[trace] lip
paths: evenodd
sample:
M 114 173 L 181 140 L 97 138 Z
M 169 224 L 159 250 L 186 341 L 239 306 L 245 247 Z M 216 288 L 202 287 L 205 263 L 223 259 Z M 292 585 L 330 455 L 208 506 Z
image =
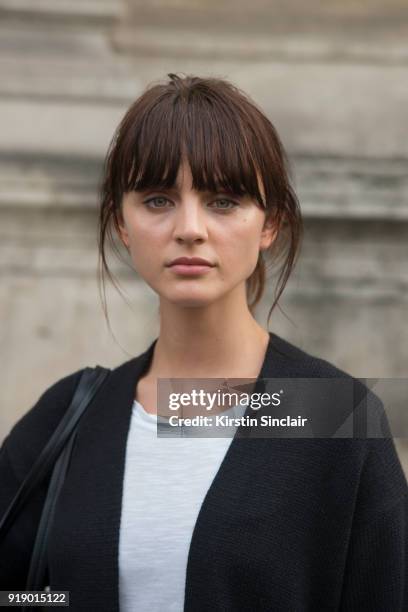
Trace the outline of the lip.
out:
M 168 266 L 172 267 L 176 265 L 184 266 L 200 267 L 206 266 L 209 267 L 214 267 L 214 264 L 202 258 L 196 257 L 188 258 L 190 257 L 181 257 L 173 260 Z
M 189 277 L 194 276 L 202 275 L 210 272 L 214 266 L 206 265 L 197 265 L 176 264 L 169 266 L 169 269 L 176 274 Z

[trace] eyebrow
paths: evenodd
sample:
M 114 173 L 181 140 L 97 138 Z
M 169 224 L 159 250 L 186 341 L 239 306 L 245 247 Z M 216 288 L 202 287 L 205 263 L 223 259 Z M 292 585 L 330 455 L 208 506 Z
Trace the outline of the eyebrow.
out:
M 223 193 L 232 196 L 239 197 L 243 197 L 235 193 L 231 190 L 225 189 L 220 186 L 216 191 L 206 190 L 200 190 L 196 192 L 203 195 L 201 196 L 211 196 L 216 195 L 219 193 Z M 166 192 L 164 191 L 175 193 L 179 193 L 179 189 L 177 187 L 167 187 L 154 186 L 141 190 L 136 190 L 143 194 L 152 191 L 161 191 Z

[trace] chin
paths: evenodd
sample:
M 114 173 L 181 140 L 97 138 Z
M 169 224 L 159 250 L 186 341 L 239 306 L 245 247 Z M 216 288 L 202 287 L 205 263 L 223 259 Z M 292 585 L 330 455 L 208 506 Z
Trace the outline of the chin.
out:
M 195 291 L 190 288 L 183 288 L 182 290 L 176 291 L 169 291 L 165 292 L 159 291 L 157 293 L 162 300 L 181 307 L 194 308 L 201 308 L 209 306 L 216 301 L 217 298 L 209 294 L 208 290 L 199 289 Z
M 166 298 L 169 302 L 175 305 L 185 308 L 201 308 L 205 307 L 210 306 L 212 302 L 207 299 L 194 298 L 190 296 L 185 298 L 171 298 L 173 299 Z

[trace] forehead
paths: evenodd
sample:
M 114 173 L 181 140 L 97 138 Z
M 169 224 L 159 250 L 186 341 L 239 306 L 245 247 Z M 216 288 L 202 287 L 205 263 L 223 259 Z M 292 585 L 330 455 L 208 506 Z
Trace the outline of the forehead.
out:
M 213 190 L 206 186 L 202 186 L 202 188 L 194 188 L 193 183 L 193 178 L 190 166 L 187 160 L 180 163 L 180 165 L 173 185 L 164 185 L 160 182 L 156 185 L 153 184 L 143 189 L 137 190 L 141 192 L 149 191 L 153 189 L 159 189 L 171 192 L 194 191 L 204 194 L 208 194 L 208 195 L 222 192 L 225 193 L 229 193 L 233 194 L 235 190 L 223 187 L 221 183 L 214 179 L 214 190 Z
M 192 189 L 193 185 L 193 178 L 190 166 L 188 162 L 184 159 L 182 159 L 178 170 L 176 179 L 174 187 L 180 191 L 183 186 L 189 188 L 187 189 Z
M 169 191 L 176 191 L 180 192 L 184 190 L 197 191 L 206 194 L 213 194 L 218 192 L 229 193 L 233 194 L 235 190 L 226 188 L 221 182 L 214 178 L 215 190 L 213 190 L 206 186 L 201 189 L 194 189 L 193 184 L 193 176 L 189 162 L 184 157 L 180 162 L 180 163 L 174 185 L 168 188 Z M 261 175 L 257 171 L 258 185 L 263 196 L 264 194 Z

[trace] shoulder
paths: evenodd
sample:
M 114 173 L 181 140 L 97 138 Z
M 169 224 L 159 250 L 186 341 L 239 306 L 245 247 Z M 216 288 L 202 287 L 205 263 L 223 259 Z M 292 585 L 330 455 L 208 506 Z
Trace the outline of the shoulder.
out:
M 336 377 L 353 378 L 351 374 L 340 368 L 333 363 L 327 360 L 313 354 L 297 346 L 275 333 L 270 333 L 271 338 L 272 358 L 277 357 L 281 360 L 283 367 L 287 367 L 289 373 L 293 372 L 295 376 L 303 375 L 313 377 Z
M 81 368 L 57 380 L 44 391 L 35 403 L 16 423 L 5 438 L 1 447 L 2 458 L 13 465 L 16 475 L 21 477 L 25 475 L 30 464 L 40 453 L 53 433 L 71 402 L 74 394 L 85 368 Z M 110 401 L 117 401 L 118 396 L 128 393 L 130 398 L 133 393 L 134 382 L 143 370 L 151 357 L 156 340 L 144 351 L 135 357 L 116 366 L 110 370 L 109 379 L 105 387 L 105 391 Z
M 17 476 L 24 477 L 28 467 L 41 451 L 54 431 L 69 405 L 82 374 L 85 368 L 82 368 L 59 379 L 46 389 L 31 408 L 27 410 L 11 429 L 2 444 L 2 451 L 6 452 Z
M 353 399 L 353 406 L 354 410 L 364 402 L 374 417 L 381 420 L 384 415 L 384 407 L 381 400 L 369 387 L 366 379 L 359 378 L 328 360 L 311 353 L 272 333 L 271 338 L 271 364 L 276 359 L 278 363 L 277 369 L 283 375 L 294 378 L 315 379 L 339 379 L 338 389 L 349 391 Z M 333 380 L 333 390 L 336 389 L 335 384 Z M 275 369 L 272 365 L 271 372 Z

